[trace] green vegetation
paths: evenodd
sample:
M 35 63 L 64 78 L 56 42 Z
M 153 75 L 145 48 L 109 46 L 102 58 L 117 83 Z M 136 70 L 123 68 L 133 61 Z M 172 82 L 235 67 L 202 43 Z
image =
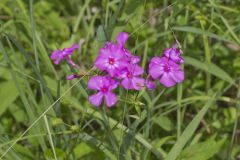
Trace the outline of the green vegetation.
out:
M 240 104 L 240 1 L 227 0 L 223 1 L 217 0 L 198 1 L 194 0 L 180 0 L 176 1 L 164 0 L 40 0 L 1 0 L 0 5 L 0 159 L 14 160 L 51 159 L 65 160 L 90 159 L 149 160 L 161 159 L 172 160 L 236 160 L 240 155 L 239 137 L 240 133 L 238 125 Z M 75 71 L 66 63 L 62 62 L 57 67 L 53 64 L 49 57 L 53 50 L 67 47 L 74 43 L 82 43 L 81 48 L 74 54 L 73 59 L 87 72 L 93 75 L 92 64 L 104 42 L 108 40 L 114 41 L 116 35 L 121 31 L 129 32 L 130 37 L 126 47 L 142 58 L 141 64 L 147 71 L 149 59 L 155 55 L 161 55 L 163 49 L 168 47 L 177 42 L 183 51 L 186 62 L 183 67 L 186 75 L 184 82 L 172 88 L 166 88 L 158 84 L 157 89 L 153 91 L 144 90 L 139 92 L 118 90 L 120 101 L 114 108 L 109 109 L 105 107 L 95 108 L 88 101 L 88 97 L 91 92 L 87 88 L 88 75 L 84 76 L 79 79 L 67 81 L 66 77 Z

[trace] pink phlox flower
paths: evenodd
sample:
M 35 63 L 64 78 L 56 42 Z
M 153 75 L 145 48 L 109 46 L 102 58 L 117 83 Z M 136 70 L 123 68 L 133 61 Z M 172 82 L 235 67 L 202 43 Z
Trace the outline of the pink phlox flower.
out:
M 117 100 L 117 96 L 112 92 L 111 91 L 116 88 L 117 88 L 118 84 L 118 82 L 117 81 L 112 79 L 108 76 L 93 76 L 88 82 L 88 89 L 92 90 L 96 90 L 99 92 L 95 94 L 90 96 L 89 99 L 90 103 L 95 106 L 99 107 L 101 104 L 104 97 L 107 106 L 110 107 L 111 107 L 116 104 Z
M 130 89 L 141 90 L 144 86 L 145 81 L 144 78 L 140 77 L 143 73 L 145 71 L 139 66 L 135 64 L 136 65 L 130 65 L 129 67 L 125 68 L 120 72 L 119 73 L 118 78 L 123 79 L 121 83 L 122 86 L 126 89 Z
M 119 71 L 120 70 L 128 66 L 128 63 L 125 55 L 120 48 L 116 45 L 109 42 L 107 42 L 103 48 L 101 48 L 98 56 L 95 62 L 94 63 L 95 67 L 103 71 L 107 71 L 111 76 L 115 76 Z
M 74 44 L 69 48 L 65 48 L 62 50 L 55 50 L 51 55 L 50 57 L 53 61 L 54 59 L 54 64 L 58 65 L 59 64 L 61 60 L 66 59 L 70 64 L 74 66 L 75 65 L 77 65 L 72 61 L 71 56 L 75 50 L 79 48 L 80 47 L 76 44 Z
M 124 46 L 128 38 L 128 34 L 124 32 L 121 32 L 117 35 L 116 40 L 117 38 L 117 43 L 107 42 L 105 44 L 100 50 L 99 54 L 95 62 L 94 63 L 95 67 L 103 71 L 107 71 L 112 77 L 116 76 L 116 74 L 124 68 L 128 67 L 131 64 L 135 64 L 139 62 L 140 60 L 141 59 L 137 56 L 132 55 Z
M 164 50 L 163 55 L 164 56 L 168 58 L 177 63 L 184 63 L 184 59 L 181 57 L 181 53 L 180 50 L 177 49 L 177 45 L 174 45 L 170 48 L 168 48 Z
M 152 58 L 150 63 L 149 66 L 149 73 L 153 79 L 160 79 L 160 83 L 165 86 L 167 87 L 171 87 L 177 84 L 177 83 L 181 83 L 184 79 L 184 73 L 181 69 L 180 65 L 169 59 L 165 57 L 156 57 Z

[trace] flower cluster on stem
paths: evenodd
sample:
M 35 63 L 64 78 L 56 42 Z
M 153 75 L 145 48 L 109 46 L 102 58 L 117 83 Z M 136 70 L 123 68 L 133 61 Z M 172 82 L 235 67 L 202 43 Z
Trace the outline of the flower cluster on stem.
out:
M 144 69 L 138 64 L 141 60 L 141 58 L 137 56 L 132 54 L 125 46 L 126 43 L 129 37 L 128 33 L 124 32 L 120 32 L 116 38 L 117 43 L 110 42 L 106 42 L 103 47 L 99 50 L 99 54 L 94 62 L 94 66 L 101 71 L 102 71 L 100 75 L 91 76 L 88 82 L 88 90 L 96 90 L 97 92 L 89 97 L 90 104 L 99 107 L 102 103 L 104 99 L 106 106 L 111 107 L 116 104 L 118 99 L 116 95 L 113 90 L 120 86 L 127 90 L 135 90 L 139 91 L 145 88 L 152 90 L 156 88 L 155 80 L 159 80 L 160 84 L 164 85 L 166 87 L 172 87 L 178 83 L 181 83 L 184 79 L 184 72 L 181 68 L 181 63 L 184 63 L 184 60 L 181 56 L 181 51 L 177 47 L 177 45 L 174 45 L 170 48 L 165 49 L 161 57 L 157 56 L 153 57 L 150 61 L 148 75 L 144 79 Z M 78 69 L 78 65 L 75 64 L 71 58 L 72 53 L 80 46 L 74 44 L 69 48 L 65 48 L 62 50 L 58 50 L 54 51 L 50 57 L 54 62 L 57 66 L 61 60 L 66 59 L 69 64 L 74 67 Z M 71 79 L 82 77 L 77 74 L 73 74 L 69 76 L 68 75 L 67 80 L 73 80 Z

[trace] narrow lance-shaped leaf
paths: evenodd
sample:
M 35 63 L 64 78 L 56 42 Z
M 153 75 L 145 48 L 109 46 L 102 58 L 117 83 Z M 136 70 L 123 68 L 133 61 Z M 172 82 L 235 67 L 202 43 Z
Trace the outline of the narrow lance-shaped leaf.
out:
M 200 123 L 202 119 L 206 113 L 213 103 L 214 102 L 213 100 L 209 100 L 202 109 L 198 113 L 190 123 L 179 138 L 178 140 L 172 148 L 167 156 L 165 160 L 175 160 L 181 152 L 184 147 L 189 140 L 193 135 Z
M 207 64 L 199 61 L 198 60 L 191 57 L 184 56 L 184 58 L 187 64 L 189 64 L 195 67 L 205 71 L 223 80 L 226 80 L 224 81 L 231 83 L 229 84 L 234 84 L 234 80 L 222 69 L 216 65 L 212 63 L 211 64 Z

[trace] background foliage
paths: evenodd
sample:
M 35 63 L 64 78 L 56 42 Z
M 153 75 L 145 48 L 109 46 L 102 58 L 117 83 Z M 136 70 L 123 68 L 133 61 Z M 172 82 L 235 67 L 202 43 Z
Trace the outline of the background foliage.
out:
M 238 121 L 239 117 L 239 107 L 240 88 L 239 84 L 240 66 L 240 12 L 240 4 L 238 0 L 232 1 L 208 0 L 204 1 L 188 0 L 173 1 L 169 0 L 122 0 L 70 0 L 1 0 L 0 5 L 0 116 L 0 159 L 18 160 L 45 159 L 130 159 L 204 160 L 209 159 L 217 160 L 236 159 L 240 153 Z M 120 101 L 117 106 L 111 109 L 101 108 L 97 109 L 90 105 L 87 99 L 90 93 L 86 88 L 88 77 L 84 77 L 79 80 L 66 81 L 66 76 L 74 71 L 65 62 L 58 66 L 54 66 L 48 57 L 54 49 L 60 49 L 69 46 L 73 43 L 82 43 L 82 47 L 74 55 L 74 59 L 86 72 L 90 69 L 99 49 L 106 40 L 114 40 L 119 31 L 125 31 L 131 34 L 127 47 L 134 53 L 142 58 L 141 64 L 146 70 L 150 59 L 155 55 L 160 55 L 164 48 L 168 47 L 178 40 L 183 50 L 186 62 L 184 67 L 186 75 L 184 83 L 169 89 L 159 85 L 155 91 L 143 91 L 139 93 L 128 91 L 118 90 Z

